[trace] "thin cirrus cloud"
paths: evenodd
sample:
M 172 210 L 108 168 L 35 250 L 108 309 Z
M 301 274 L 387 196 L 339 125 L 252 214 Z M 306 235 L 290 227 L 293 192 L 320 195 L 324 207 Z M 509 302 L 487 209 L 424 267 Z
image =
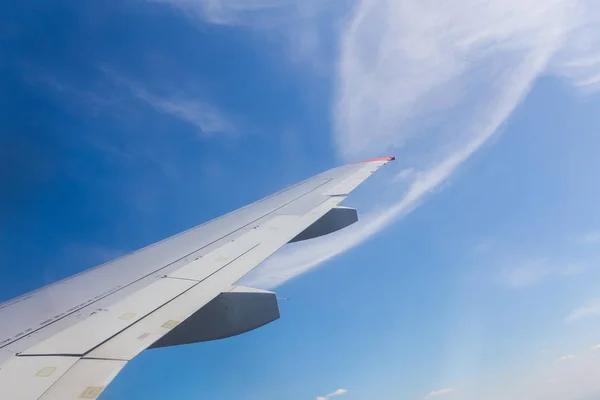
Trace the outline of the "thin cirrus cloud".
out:
M 588 318 L 595 317 L 600 317 L 600 299 L 596 299 L 583 306 L 578 308 L 572 311 L 566 318 L 566 322 L 573 322 Z
M 346 394 L 348 391 L 345 389 L 341 388 L 324 396 L 320 396 L 315 399 L 318 400 L 327 400 L 333 397 L 334 397 Z
M 265 18 L 265 13 L 270 13 L 283 6 L 286 2 L 279 2 L 271 0 L 253 0 L 249 1 L 237 0 L 146 0 L 150 3 L 163 3 L 173 6 L 191 16 L 199 18 L 211 24 L 224 25 L 246 25 L 249 23 L 254 22 L 254 18 Z
M 513 289 L 517 289 L 526 288 L 541 283 L 546 280 L 554 278 L 562 278 L 581 274 L 587 270 L 587 265 L 580 262 L 577 263 L 573 262 L 555 265 L 550 264 L 547 259 L 532 259 L 520 263 L 513 267 L 505 269 L 501 274 L 500 280 L 503 285 Z
M 558 361 L 563 362 L 572 360 L 576 358 L 576 356 L 571 354 L 569 355 L 561 356 L 558 360 Z
M 138 100 L 142 101 L 158 112 L 165 114 L 189 124 L 196 128 L 201 136 L 208 137 L 220 133 L 232 133 L 236 131 L 236 127 L 232 117 L 228 115 L 213 105 L 198 98 L 197 93 L 189 93 L 183 92 L 166 95 L 157 93 L 135 81 L 106 65 L 103 65 L 98 68 L 106 76 L 112 80 L 114 84 L 119 85 L 123 87 Z
M 190 124 L 197 128 L 200 133 L 204 136 L 209 136 L 220 133 L 230 133 L 234 131 L 235 127 L 230 117 L 225 116 L 225 114 L 210 104 L 194 99 L 189 99 L 181 97 L 163 97 L 152 94 L 136 86 L 131 86 L 134 94 L 137 98 L 145 102 L 157 111 L 166 114 Z
M 600 243 L 600 231 L 593 231 L 585 234 L 581 236 L 579 242 L 582 244 L 586 245 L 590 245 Z
M 530 286 L 540 282 L 550 274 L 550 270 L 545 260 L 535 260 L 533 261 L 529 261 L 509 270 L 505 273 L 504 280 L 506 285 L 512 288 L 521 288 Z
M 347 7 L 353 0 L 331 1 L 307 0 L 303 1 L 283 0 L 145 0 L 149 4 L 168 6 L 180 12 L 193 22 L 202 25 L 207 23 L 222 26 L 264 31 L 269 39 L 283 44 L 282 49 L 292 63 L 308 64 L 311 68 L 309 70 L 316 73 L 329 72 L 335 64 L 335 52 L 332 52 L 328 43 L 333 33 L 347 11 Z

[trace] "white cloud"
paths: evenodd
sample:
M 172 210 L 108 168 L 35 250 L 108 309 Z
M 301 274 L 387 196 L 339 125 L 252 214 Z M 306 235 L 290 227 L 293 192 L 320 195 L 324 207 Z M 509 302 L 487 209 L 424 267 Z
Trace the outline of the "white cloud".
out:
M 600 243 L 600 231 L 593 231 L 585 234 L 581 236 L 580 241 L 583 244 L 587 245 L 596 244 Z
M 514 288 L 520 288 L 530 286 L 539 282 L 551 273 L 546 262 L 542 260 L 536 260 L 524 263 L 506 272 L 505 277 L 505 281 L 508 286 Z
M 444 389 L 440 389 L 429 392 L 424 398 L 427 399 L 434 397 L 437 397 L 447 395 L 454 392 L 456 390 L 452 388 L 442 388 Z
M 591 350 L 595 351 L 599 351 L 600 349 L 600 344 L 598 344 L 596 345 L 591 347 Z
M 332 398 L 330 397 L 334 397 L 346 394 L 348 391 L 345 389 L 340 388 L 340 389 L 335 390 L 335 391 L 324 396 L 320 396 L 315 399 L 317 400 L 326 400 Z
M 565 263 L 551 264 L 545 259 L 533 259 L 521 263 L 511 268 L 507 268 L 501 273 L 500 280 L 504 285 L 514 289 L 520 289 L 536 285 L 553 278 L 561 278 L 568 277 L 580 274 L 587 270 L 587 265 L 582 263 Z
M 574 355 L 566 355 L 559 358 L 558 361 L 564 362 L 565 361 L 569 361 L 574 359 L 577 357 Z
M 285 0 L 145 0 L 149 3 L 164 4 L 180 11 L 195 23 L 200 22 L 200 26 L 207 23 L 223 26 L 241 27 L 248 30 L 266 32 L 265 38 L 273 43 L 281 43 L 280 49 L 287 54 L 286 60 L 312 67 L 310 71 L 328 74 L 335 63 L 336 52 L 331 49 L 331 41 L 336 42 L 338 28 L 352 0 L 305 0 L 301 1 Z M 302 68 L 303 74 L 308 70 Z
M 365 1 L 361 2 L 342 39 L 343 47 L 339 81 L 338 106 L 336 112 L 338 146 L 345 158 L 353 158 L 356 154 L 388 152 L 390 147 L 401 148 L 427 136 L 443 140 L 444 144 L 460 142 L 465 130 L 473 132 L 472 125 L 480 123 L 497 108 L 497 97 L 517 85 L 524 89 L 541 73 L 573 28 L 583 22 L 578 2 L 557 0 L 545 1 L 525 1 L 509 0 L 497 1 L 469 0 L 447 3 L 432 0 L 420 1 Z M 510 71 L 521 67 L 532 73 L 529 81 L 520 82 L 510 79 Z M 527 67 L 521 64 L 527 57 L 542 58 L 542 63 Z
M 600 47 L 587 39 L 598 31 L 585 29 L 600 20 L 600 11 L 593 2 L 565 0 L 462 0 L 453 2 L 397 0 L 361 0 L 358 4 L 341 37 L 341 50 L 334 107 L 335 137 L 339 153 L 344 159 L 353 160 L 381 154 L 395 154 L 402 170 L 415 171 L 406 186 L 398 182 L 390 190 L 386 206 L 368 210 L 359 223 L 333 236 L 322 238 L 311 243 L 301 243 L 275 255 L 251 277 L 252 283 L 272 287 L 304 272 L 360 243 L 418 206 L 425 196 L 442 185 L 465 161 L 488 141 L 527 94 L 536 78 L 545 73 L 556 72 L 574 81 L 575 68 L 592 76 L 600 71 L 600 65 L 593 60 L 586 62 L 584 42 L 590 55 Z M 544 274 L 540 269 L 534 274 L 517 274 L 512 277 L 513 284 L 519 285 L 534 281 Z
M 199 99 L 198 93 L 188 93 L 181 89 L 175 90 L 170 90 L 168 95 L 154 93 L 146 87 L 141 85 L 137 82 L 126 77 L 106 65 L 102 65 L 98 69 L 112 79 L 115 83 L 123 86 L 129 90 L 136 98 L 144 102 L 157 111 L 171 116 L 192 125 L 197 128 L 200 134 L 204 136 L 210 136 L 219 133 L 232 133 L 237 131 L 232 117 L 227 115 L 213 105 L 206 101 Z
M 403 169 L 399 172 L 395 174 L 393 180 L 395 181 L 399 181 L 406 180 L 410 178 L 415 175 L 415 170 L 412 168 L 407 168 Z
M 207 103 L 194 99 L 174 96 L 170 97 L 163 97 L 152 94 L 136 86 L 131 86 L 134 94 L 140 99 L 147 103 L 156 110 L 162 113 L 168 114 L 175 118 L 182 120 L 198 128 L 202 135 L 207 136 L 217 133 L 229 133 L 235 130 L 234 125 L 229 117 L 226 117 L 221 111 Z
M 576 309 L 569 314 L 566 319 L 567 322 L 571 322 L 591 317 L 596 317 L 600 316 L 600 300 L 593 300 L 588 304 L 582 307 Z
M 282 6 L 284 3 L 271 0 L 253 0 L 249 1 L 241 0 L 146 0 L 151 3 L 166 3 L 203 20 L 209 23 L 221 25 L 228 25 L 247 24 L 249 19 L 257 17 L 262 17 L 265 12 L 270 12 L 274 9 Z
M 588 265 L 581 263 L 569 263 L 564 266 L 564 267 L 561 272 L 562 275 L 570 276 L 571 275 L 576 275 L 580 274 L 584 272 L 588 269 Z

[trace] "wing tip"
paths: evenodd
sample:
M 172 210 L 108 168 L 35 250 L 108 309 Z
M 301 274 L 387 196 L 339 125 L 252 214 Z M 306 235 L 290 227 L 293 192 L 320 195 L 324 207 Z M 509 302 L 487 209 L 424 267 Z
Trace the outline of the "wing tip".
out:
M 395 156 L 387 156 L 389 157 L 384 157 L 368 159 L 360 161 L 354 162 L 351 164 L 362 163 L 370 162 L 385 161 L 387 162 L 395 160 Z

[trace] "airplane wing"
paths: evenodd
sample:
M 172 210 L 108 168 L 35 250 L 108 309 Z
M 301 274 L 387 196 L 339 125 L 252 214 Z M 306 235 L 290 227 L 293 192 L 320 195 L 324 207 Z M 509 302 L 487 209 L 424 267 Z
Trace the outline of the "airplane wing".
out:
M 237 286 L 236 282 L 286 243 L 320 236 L 342 228 L 356 221 L 356 210 L 338 206 L 348 194 L 374 172 L 394 158 L 386 157 L 345 165 L 325 172 L 240 209 L 117 259 L 45 287 L 0 304 L 0 400 L 42 400 L 96 399 L 126 364 L 145 349 L 220 339 L 245 332 L 279 318 L 277 300 L 273 292 Z

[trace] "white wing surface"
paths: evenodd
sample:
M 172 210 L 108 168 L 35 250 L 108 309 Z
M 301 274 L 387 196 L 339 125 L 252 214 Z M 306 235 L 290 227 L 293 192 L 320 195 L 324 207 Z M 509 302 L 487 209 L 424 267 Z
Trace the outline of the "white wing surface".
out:
M 145 349 L 218 339 L 242 333 L 270 322 L 280 317 L 275 293 L 235 285 L 238 280 L 288 242 L 320 236 L 344 227 L 356 221 L 356 210 L 338 206 L 352 190 L 394 157 L 388 157 L 350 164 L 330 170 L 226 215 L 87 271 L 11 300 L 0 305 L 0 400 L 42 400 L 96 399 L 126 364 Z

